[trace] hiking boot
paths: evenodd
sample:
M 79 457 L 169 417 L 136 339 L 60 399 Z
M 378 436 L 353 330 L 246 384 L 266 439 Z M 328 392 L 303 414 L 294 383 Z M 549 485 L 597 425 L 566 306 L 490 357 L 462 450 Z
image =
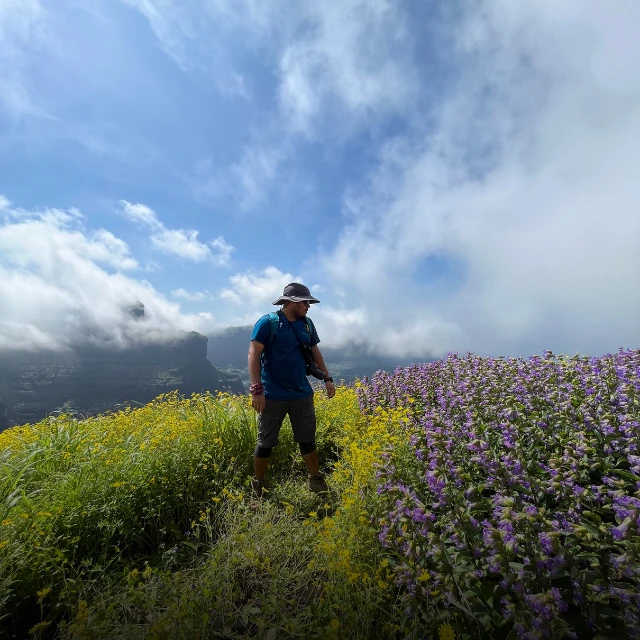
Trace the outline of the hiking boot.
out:
M 314 474 L 309 474 L 309 489 L 315 493 L 328 492 L 328 487 L 322 473 L 316 473 Z
M 253 493 L 256 498 L 262 498 L 266 492 L 265 483 L 264 479 L 259 479 L 253 476 L 251 480 L 252 489 Z

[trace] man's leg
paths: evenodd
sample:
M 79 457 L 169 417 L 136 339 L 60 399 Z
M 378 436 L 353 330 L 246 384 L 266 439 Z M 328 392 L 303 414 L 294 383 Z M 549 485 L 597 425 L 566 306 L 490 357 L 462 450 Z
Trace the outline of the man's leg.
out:
M 315 449 L 312 452 L 302 456 L 306 464 L 309 474 L 317 474 L 319 471 L 319 465 L 317 449 Z
M 259 480 L 263 480 L 269 464 L 272 458 L 271 453 L 272 449 L 270 448 L 258 447 L 254 455 L 254 477 Z
M 264 489 L 264 479 L 267 469 L 272 457 L 272 448 L 278 444 L 278 437 L 281 426 L 288 409 L 288 402 L 284 401 L 276 401 L 267 399 L 265 408 L 258 418 L 258 432 L 257 445 L 254 454 L 254 476 L 252 479 L 252 484 L 254 492 L 258 497 L 261 497 Z
M 319 463 L 317 450 L 315 445 L 316 419 L 313 394 L 309 397 L 291 402 L 290 417 L 295 441 L 299 444 L 301 454 L 306 464 L 309 475 L 309 487 L 311 491 L 320 492 L 329 490 L 323 476 L 319 471 Z

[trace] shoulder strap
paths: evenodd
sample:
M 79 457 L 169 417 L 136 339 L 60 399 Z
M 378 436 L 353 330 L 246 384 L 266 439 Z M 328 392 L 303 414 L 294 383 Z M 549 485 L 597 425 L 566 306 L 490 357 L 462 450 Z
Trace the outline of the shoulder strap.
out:
M 269 314 L 271 333 L 270 331 L 270 336 L 269 343 L 270 345 L 273 340 L 277 331 L 280 320 L 277 312 L 272 312 Z
M 269 340 L 267 344 L 260 355 L 260 361 L 264 367 L 266 356 L 266 348 L 272 343 L 277 331 L 280 320 L 279 316 L 277 312 L 272 312 L 268 314 L 269 318 L 270 326 L 270 336 Z

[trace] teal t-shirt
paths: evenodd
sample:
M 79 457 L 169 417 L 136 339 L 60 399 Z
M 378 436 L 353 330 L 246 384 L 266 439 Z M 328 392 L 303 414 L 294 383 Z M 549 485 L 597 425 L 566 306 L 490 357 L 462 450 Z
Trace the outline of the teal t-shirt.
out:
M 263 366 L 261 372 L 261 380 L 264 386 L 266 398 L 277 400 L 290 400 L 304 398 L 312 394 L 312 389 L 306 374 L 306 364 L 300 344 L 296 338 L 295 332 L 304 343 L 314 346 L 320 342 L 317 332 L 309 325 L 311 336 L 307 331 L 305 322 L 302 318 L 290 323 L 282 312 L 278 310 L 279 322 L 273 341 L 269 344 L 271 333 L 271 322 L 268 314 L 261 317 L 254 326 L 251 338 L 265 345 Z

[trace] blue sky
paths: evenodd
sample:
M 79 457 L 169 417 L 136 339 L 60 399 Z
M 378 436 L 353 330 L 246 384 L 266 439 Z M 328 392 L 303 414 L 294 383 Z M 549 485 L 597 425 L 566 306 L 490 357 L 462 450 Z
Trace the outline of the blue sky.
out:
M 504 0 L 479 3 L 360 0 L 326 3 L 243 0 L 61 0 L 54 5 L 38 0 L 0 0 L 0 346 L 60 348 L 82 339 L 119 344 L 176 328 L 209 332 L 231 324 L 253 324 L 290 280 L 304 281 L 323 302 L 312 312 L 324 344 L 340 345 L 356 339 L 381 352 L 417 358 L 468 350 L 483 354 L 528 355 L 549 348 L 556 351 L 601 353 L 638 344 L 640 301 L 640 184 L 632 168 L 640 161 L 640 74 L 635 64 L 640 52 L 633 26 L 640 16 L 637 2 L 614 2 L 608 9 L 568 0 L 520 7 Z M 145 303 L 148 318 L 143 330 L 121 311 L 137 299 Z

